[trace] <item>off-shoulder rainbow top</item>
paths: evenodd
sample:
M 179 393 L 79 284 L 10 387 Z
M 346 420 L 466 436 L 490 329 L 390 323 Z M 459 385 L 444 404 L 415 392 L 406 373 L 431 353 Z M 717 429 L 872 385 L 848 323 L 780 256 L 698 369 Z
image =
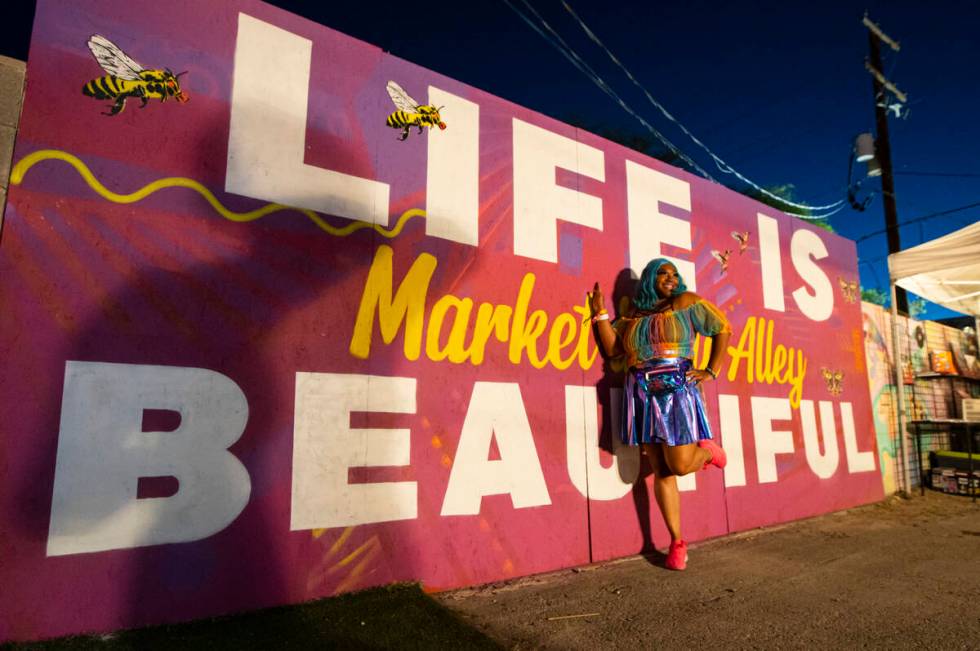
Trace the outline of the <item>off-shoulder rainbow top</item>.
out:
M 629 367 L 653 358 L 692 357 L 696 334 L 708 336 L 731 331 L 730 324 L 722 312 L 709 301 L 698 299 L 695 303 L 678 310 L 668 310 L 638 317 L 619 317 L 613 324 L 623 346 Z

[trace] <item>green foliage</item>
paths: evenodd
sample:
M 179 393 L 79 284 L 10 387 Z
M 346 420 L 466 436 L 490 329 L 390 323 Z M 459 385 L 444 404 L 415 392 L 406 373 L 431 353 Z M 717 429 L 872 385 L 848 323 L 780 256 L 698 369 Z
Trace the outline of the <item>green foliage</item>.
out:
M 919 298 L 908 300 L 910 317 L 917 318 L 926 311 L 926 300 Z
M 781 201 L 753 188 L 743 189 L 731 188 L 764 204 L 782 211 L 804 216 L 812 214 L 812 211 L 789 205 L 786 201 Z M 795 186 L 790 183 L 770 186 L 763 188 L 768 192 L 787 201 L 795 201 Z M 833 233 L 836 232 L 833 227 L 827 219 L 819 219 L 813 220 L 807 219 L 808 223 Z
M 890 294 L 878 288 L 861 288 L 861 299 L 866 302 L 872 303 L 886 307 L 890 307 Z M 927 307 L 927 303 L 924 299 L 918 298 L 909 298 L 908 302 L 909 308 L 909 316 L 912 318 L 917 318 L 925 312 Z
M 810 224 L 828 231 L 832 233 L 836 233 L 836 232 L 832 225 L 825 219 L 818 219 L 816 220 L 807 220 Z
M 886 307 L 890 304 L 890 297 L 886 292 L 878 288 L 861 288 L 861 299 L 866 302 L 875 304 Z
M 590 132 L 601 137 L 670 164 L 674 164 L 679 160 L 679 156 L 659 143 L 652 135 L 626 129 L 599 124 L 577 115 L 572 115 L 561 118 L 567 124 Z M 742 189 L 729 187 L 733 190 L 783 212 L 791 212 L 795 214 L 810 215 L 811 211 L 792 206 L 751 187 Z M 791 182 L 786 184 L 769 186 L 764 189 L 768 192 L 787 201 L 797 201 L 794 197 L 795 187 Z M 824 219 L 806 220 L 811 224 L 832 233 L 836 232 L 828 220 Z

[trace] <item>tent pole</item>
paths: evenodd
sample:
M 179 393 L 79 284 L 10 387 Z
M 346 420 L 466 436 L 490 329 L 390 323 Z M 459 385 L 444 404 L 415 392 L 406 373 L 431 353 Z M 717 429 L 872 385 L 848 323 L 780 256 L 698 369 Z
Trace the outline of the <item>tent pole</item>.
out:
M 892 344 L 893 369 L 897 400 L 897 408 L 898 438 L 902 463 L 901 482 L 902 488 L 906 493 L 911 494 L 911 488 L 909 468 L 908 448 L 906 444 L 905 425 L 905 404 L 901 350 L 899 343 L 899 326 L 896 296 L 896 283 L 890 282 L 891 300 Z

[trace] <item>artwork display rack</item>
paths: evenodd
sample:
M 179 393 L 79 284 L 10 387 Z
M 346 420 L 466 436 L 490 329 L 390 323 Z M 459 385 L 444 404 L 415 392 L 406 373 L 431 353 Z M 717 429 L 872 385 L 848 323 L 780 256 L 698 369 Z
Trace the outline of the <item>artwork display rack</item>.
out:
M 962 429 L 966 443 L 966 451 L 969 464 L 967 490 L 975 503 L 976 497 L 974 470 L 973 439 L 975 430 L 980 430 L 980 422 L 967 421 L 962 418 L 961 408 L 954 395 L 951 391 L 953 398 L 953 412 L 957 417 L 951 418 L 915 419 L 909 422 L 909 427 L 915 440 L 917 462 L 919 466 L 920 482 L 920 494 L 924 496 L 925 478 L 925 473 L 922 467 L 922 458 L 921 441 L 924 431 L 944 431 L 948 433 Z M 957 379 L 973 383 L 980 384 L 980 379 L 967 376 L 930 372 L 916 375 L 917 379 L 929 380 L 943 378 Z M 915 389 L 913 384 L 913 399 Z

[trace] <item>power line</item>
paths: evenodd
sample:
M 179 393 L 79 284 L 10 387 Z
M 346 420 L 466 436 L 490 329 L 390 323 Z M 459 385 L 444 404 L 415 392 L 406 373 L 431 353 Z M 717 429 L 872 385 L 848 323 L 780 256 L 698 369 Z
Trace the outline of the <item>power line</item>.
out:
M 711 175 L 675 146 L 627 104 L 561 37 L 526 0 L 522 0 L 525 6 L 551 35 L 547 34 L 526 15 L 508 0 L 503 1 L 533 29 L 561 53 L 595 84 L 652 133 L 672 152 L 709 180 L 717 182 Z M 715 159 L 716 165 L 724 172 L 733 174 L 760 192 L 788 206 L 793 206 L 809 210 L 818 210 L 837 207 L 835 209 L 822 215 L 803 215 L 783 209 L 783 211 L 795 216 L 813 220 L 827 218 L 842 209 L 845 205 L 843 200 L 827 206 L 811 206 L 796 203 L 773 194 L 749 180 L 728 166 L 711 152 L 706 149 Z M 659 107 L 670 119 L 683 128 L 665 109 Z M 687 134 L 703 147 L 706 147 L 685 129 Z M 651 101 L 655 101 L 641 86 Z M 613 54 L 609 53 L 617 63 Z
M 894 175 L 920 176 L 927 177 L 948 177 L 971 178 L 980 178 L 980 173 L 956 173 L 934 172 L 904 171 L 895 171 Z
M 900 227 L 919 222 L 945 215 L 980 206 L 980 202 L 976 202 L 967 205 L 930 214 L 918 217 L 898 223 L 897 226 Z M 875 231 L 862 236 L 856 239 L 855 242 L 859 243 L 876 235 L 886 233 L 888 228 Z
M 619 67 L 631 82 L 641 90 L 650 103 L 711 157 L 720 171 L 727 174 L 731 174 L 763 194 L 779 201 L 783 204 L 806 210 L 830 210 L 844 204 L 845 200 L 841 199 L 834 203 L 820 206 L 815 206 L 793 202 L 772 193 L 752 181 L 727 164 L 671 114 L 650 93 L 584 22 L 565 0 L 561 2 L 566 10 L 576 21 L 590 39 L 605 52 L 615 65 Z M 808 219 L 816 219 L 828 216 L 833 213 L 819 216 L 797 215 Z
M 879 276 L 877 270 L 874 265 L 871 264 L 871 261 L 867 260 L 859 260 L 859 264 L 866 264 L 871 271 L 875 279 L 876 287 L 880 289 L 882 286 L 882 284 Z
M 526 0 L 522 0 L 527 8 L 536 16 L 539 21 L 552 36 L 548 35 L 535 24 L 528 17 L 508 0 L 503 1 L 534 30 L 561 53 L 578 69 L 584 74 L 604 92 L 644 126 L 674 154 L 680 158 L 708 179 L 714 181 L 710 174 L 681 151 L 663 135 L 632 109 L 551 27 Z

